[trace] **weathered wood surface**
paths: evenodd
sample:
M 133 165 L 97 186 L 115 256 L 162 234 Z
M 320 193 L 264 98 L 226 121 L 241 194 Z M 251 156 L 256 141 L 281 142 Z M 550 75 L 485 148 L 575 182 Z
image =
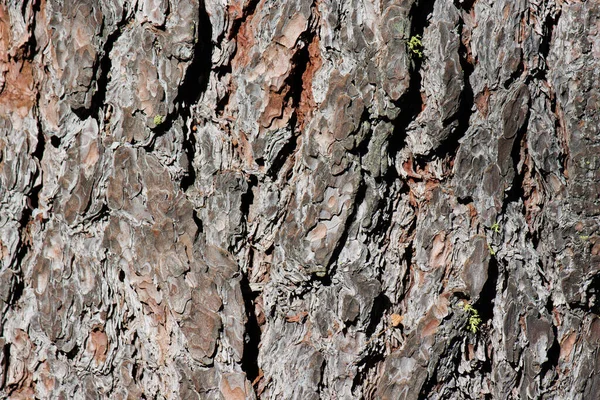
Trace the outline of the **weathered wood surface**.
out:
M 1 0 L 0 17 L 0 397 L 55 399 L 127 398 L 186 399 L 525 399 L 529 398 L 596 399 L 600 391 L 600 132 L 600 2 L 569 0 L 354 0 L 350 1 L 198 0 Z M 483 322 L 471 332 L 467 304 L 477 309 Z M 422 36 L 422 50 L 407 45 Z

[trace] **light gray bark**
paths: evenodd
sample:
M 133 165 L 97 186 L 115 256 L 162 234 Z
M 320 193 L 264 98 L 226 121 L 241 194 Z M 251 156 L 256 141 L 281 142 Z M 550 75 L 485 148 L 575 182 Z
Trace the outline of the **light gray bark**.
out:
M 349 1 L 199 0 L 0 0 L 0 397 L 15 399 L 161 398 L 174 399 L 524 399 L 528 398 L 595 399 L 600 391 L 600 297 L 600 89 L 600 3 L 571 0 L 353 0 Z

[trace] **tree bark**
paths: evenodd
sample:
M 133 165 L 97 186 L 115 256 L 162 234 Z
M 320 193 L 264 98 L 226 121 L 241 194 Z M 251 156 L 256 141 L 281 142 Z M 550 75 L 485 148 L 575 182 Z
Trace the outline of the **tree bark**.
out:
M 350 1 L 198 0 L 0 0 L 0 397 L 14 399 L 164 398 L 169 399 L 596 399 L 600 390 L 600 137 L 599 133 L 600 3 L 574 0 L 354 0 Z

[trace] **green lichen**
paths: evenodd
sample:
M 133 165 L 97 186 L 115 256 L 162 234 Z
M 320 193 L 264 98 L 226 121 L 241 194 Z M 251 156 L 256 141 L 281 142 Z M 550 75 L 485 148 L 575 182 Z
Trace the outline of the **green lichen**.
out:
M 500 231 L 500 224 L 499 226 L 498 222 L 496 222 L 490 226 L 491 230 L 495 232 L 495 233 L 499 233 Z
M 155 115 L 153 119 L 154 125 L 157 126 L 161 125 L 164 121 L 165 120 L 164 116 L 160 115 Z
M 464 311 L 468 313 L 469 317 L 467 327 L 468 330 L 473 333 L 478 333 L 482 320 L 479 314 L 478 310 L 471 305 L 465 302 L 461 302 L 462 307 Z
M 413 56 L 414 56 L 420 59 L 423 58 L 423 50 L 422 37 L 419 35 L 415 35 L 411 37 L 407 43 L 409 49 Z

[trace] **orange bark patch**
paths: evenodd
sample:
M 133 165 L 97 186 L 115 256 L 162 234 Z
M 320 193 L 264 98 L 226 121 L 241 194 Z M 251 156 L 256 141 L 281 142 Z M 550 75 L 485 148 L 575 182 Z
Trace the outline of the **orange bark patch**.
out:
M 450 244 L 446 240 L 446 232 L 441 232 L 434 237 L 434 238 L 431 252 L 429 262 L 432 268 L 436 269 L 441 267 L 445 265 L 448 257 L 450 253 Z
M 312 84 L 315 73 L 319 70 L 322 65 L 319 43 L 319 38 L 316 33 L 308 46 L 308 63 L 302 77 L 302 90 L 297 111 L 297 116 L 298 126 L 301 131 L 304 127 L 306 122 L 312 115 L 313 111 L 316 107 L 316 103 L 313 96 L 312 88 Z
M 491 93 L 488 87 L 486 86 L 483 91 L 478 94 L 475 99 L 475 104 L 478 110 L 482 115 L 483 117 L 487 117 L 489 109 L 489 98 Z
M 89 339 L 88 349 L 93 353 L 93 358 L 99 363 L 103 363 L 106 359 L 106 355 L 108 348 L 108 338 L 104 331 L 101 327 L 95 327 L 90 334 Z
M 220 390 L 222 395 L 224 399 L 237 400 L 246 400 L 245 375 L 237 374 L 223 374 L 221 381 Z
M 296 323 L 304 320 L 305 318 L 308 314 L 306 311 L 304 311 L 292 316 L 286 316 L 286 321 L 292 323 Z
M 436 333 L 438 328 L 440 324 L 440 321 L 434 318 L 433 319 L 429 321 L 424 325 L 422 330 L 421 333 L 421 337 L 424 338 L 431 335 Z
M 233 70 L 242 68 L 248 65 L 250 61 L 250 56 L 251 50 L 255 43 L 253 28 L 253 21 L 255 12 L 254 12 L 246 17 L 246 19 L 241 24 L 235 38 L 237 47 L 235 55 L 231 62 L 232 68 Z M 234 7 L 228 10 L 231 16 L 241 16 L 234 19 L 234 26 L 236 21 L 243 17 L 243 12 L 239 12 L 239 7 Z M 261 0 L 255 9 L 261 8 L 264 4 L 264 0 Z M 244 9 L 249 5 L 245 4 Z
M 10 29 L 11 23 L 10 18 L 5 7 L 0 6 L 0 115 L 5 116 L 9 116 L 11 111 L 15 111 L 21 118 L 25 117 L 34 104 L 36 96 L 34 81 L 33 69 L 30 61 L 22 59 L 24 53 L 13 47 L 13 40 Z
M 577 335 L 574 333 L 572 333 L 569 335 L 561 342 L 560 347 L 560 352 L 559 359 L 566 362 L 571 353 L 575 343 L 577 339 Z

